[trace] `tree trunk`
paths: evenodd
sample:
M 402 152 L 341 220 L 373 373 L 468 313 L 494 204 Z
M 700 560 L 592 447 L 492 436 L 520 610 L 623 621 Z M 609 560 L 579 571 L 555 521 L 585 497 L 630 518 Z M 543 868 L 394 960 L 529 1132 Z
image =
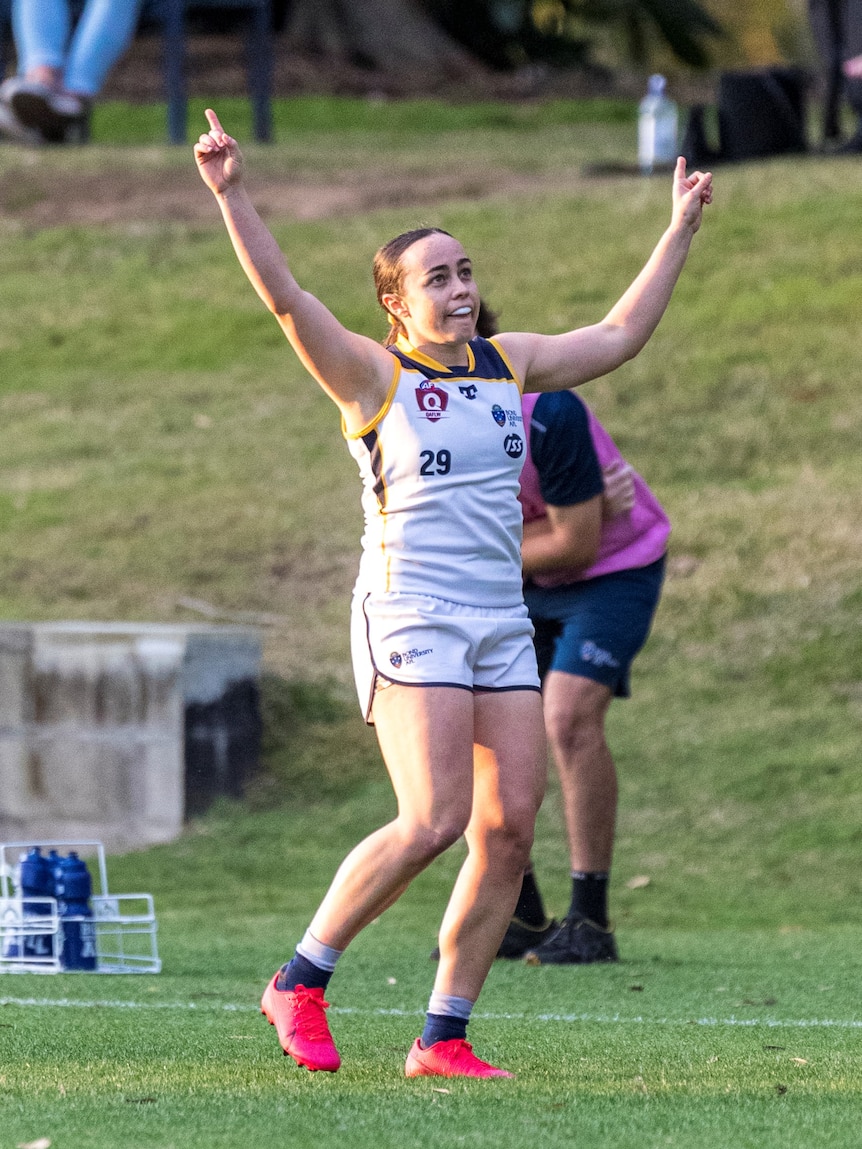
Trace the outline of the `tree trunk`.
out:
M 481 68 L 480 64 L 440 28 L 415 0 L 292 0 L 287 15 L 287 44 L 296 51 L 377 71 L 392 73 L 415 72 L 422 68 L 427 88 L 437 87 L 434 79 L 463 78 Z

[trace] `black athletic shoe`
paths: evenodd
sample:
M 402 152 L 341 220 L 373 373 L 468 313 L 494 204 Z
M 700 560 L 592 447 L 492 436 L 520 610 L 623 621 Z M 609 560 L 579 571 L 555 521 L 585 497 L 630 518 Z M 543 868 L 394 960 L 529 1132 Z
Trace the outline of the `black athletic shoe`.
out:
M 517 917 L 513 917 L 508 927 L 497 952 L 497 958 L 519 959 L 523 957 L 526 952 L 541 947 L 560 927 L 560 923 L 553 919 L 548 919 L 540 926 L 529 925 Z
M 614 962 L 619 960 L 613 930 L 601 927 L 585 917 L 567 917 L 555 932 L 540 945 L 527 950 L 524 955 L 525 963 L 532 966 L 556 964 L 585 964 L 603 962 Z
M 520 959 L 528 950 L 538 947 L 559 928 L 560 923 L 553 919 L 547 919 L 542 926 L 531 926 L 513 916 L 497 952 L 496 958 Z M 438 961 L 440 956 L 439 947 L 434 947 L 429 956 L 431 961 Z

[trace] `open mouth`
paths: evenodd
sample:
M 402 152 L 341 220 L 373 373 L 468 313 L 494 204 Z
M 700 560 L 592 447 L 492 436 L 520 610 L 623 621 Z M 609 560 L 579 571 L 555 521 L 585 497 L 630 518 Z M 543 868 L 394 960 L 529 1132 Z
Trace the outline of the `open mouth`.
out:
M 451 315 L 449 316 L 458 318 L 468 317 L 472 315 L 472 308 L 468 306 L 464 306 L 458 308 L 449 314 Z

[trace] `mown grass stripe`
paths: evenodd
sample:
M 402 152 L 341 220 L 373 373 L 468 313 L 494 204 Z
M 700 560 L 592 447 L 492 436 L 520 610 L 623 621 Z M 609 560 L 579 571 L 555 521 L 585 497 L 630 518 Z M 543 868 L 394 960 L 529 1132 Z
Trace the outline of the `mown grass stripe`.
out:
M 688 1025 L 711 1027 L 817 1028 L 862 1029 L 862 1019 L 843 1019 L 823 1018 L 797 1019 L 717 1017 L 683 1018 L 651 1017 L 642 1015 L 626 1016 L 620 1014 L 560 1013 L 522 1014 L 500 1013 L 476 1013 L 473 1020 L 542 1022 L 671 1026 Z M 143 1010 L 169 1010 L 201 1012 L 260 1012 L 257 1006 L 233 1003 L 159 1002 L 147 1002 L 116 1000 L 91 1000 L 20 998 L 0 998 L 0 1006 L 29 1006 L 43 1008 L 99 1008 Z M 425 1011 L 388 1008 L 367 1009 L 332 1006 L 332 1014 L 364 1016 L 422 1017 Z

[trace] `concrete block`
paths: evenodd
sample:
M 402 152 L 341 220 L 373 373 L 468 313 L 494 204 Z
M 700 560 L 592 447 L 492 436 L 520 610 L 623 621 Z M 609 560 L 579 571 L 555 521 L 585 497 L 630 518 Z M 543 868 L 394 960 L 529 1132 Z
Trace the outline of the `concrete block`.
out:
M 0 839 L 97 839 L 110 848 L 128 848 L 172 840 L 180 833 L 187 813 L 201 813 L 217 794 L 241 794 L 242 783 L 256 763 L 260 745 L 259 684 L 261 645 L 258 633 L 249 627 L 69 622 L 0 624 Z

